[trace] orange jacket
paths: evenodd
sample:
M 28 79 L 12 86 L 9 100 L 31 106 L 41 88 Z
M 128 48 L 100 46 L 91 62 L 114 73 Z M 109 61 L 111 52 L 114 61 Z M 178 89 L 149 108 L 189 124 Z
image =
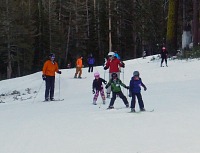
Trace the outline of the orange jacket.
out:
M 83 65 L 82 62 L 82 57 L 81 57 L 77 59 L 76 64 L 77 67 L 81 67 L 81 69 Z
M 47 60 L 44 64 L 43 69 L 43 74 L 47 76 L 55 76 L 55 72 L 59 71 L 58 70 L 58 66 L 57 62 L 52 63 L 52 61 L 51 60 Z

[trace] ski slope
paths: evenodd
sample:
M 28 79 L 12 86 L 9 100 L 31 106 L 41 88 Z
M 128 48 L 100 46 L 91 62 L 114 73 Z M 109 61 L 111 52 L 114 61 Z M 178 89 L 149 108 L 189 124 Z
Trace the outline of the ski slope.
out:
M 106 110 L 109 104 L 109 99 L 106 100 L 106 105 L 102 104 L 100 95 L 96 106 L 92 104 L 93 98 L 92 89 L 93 73 L 87 73 L 88 68 L 83 68 L 83 76 L 88 77 L 85 79 L 72 79 L 76 69 L 63 69 L 61 75 L 56 75 L 55 94 L 55 99 L 64 98 L 64 101 L 48 102 L 42 102 L 44 98 L 45 83 L 42 81 L 41 72 L 18 78 L 0 81 L 0 101 L 6 103 L 0 103 L 0 153 L 200 153 L 200 131 L 200 122 L 199 118 L 200 114 L 200 103 L 199 99 L 200 83 L 200 60 L 174 60 L 168 61 L 168 67 L 160 67 L 160 60 L 151 61 L 152 56 L 145 59 L 140 58 L 133 60 L 125 61 L 126 66 L 121 75 L 121 79 L 127 86 L 134 70 L 140 71 L 141 77 L 144 83 L 147 87 L 147 91 L 142 91 L 145 108 L 148 110 L 154 109 L 154 112 L 134 113 L 128 113 L 131 108 L 127 108 L 116 110 Z M 102 66 L 94 67 L 94 72 L 98 71 L 102 78 L 108 79 L 108 71 L 104 71 Z M 115 102 L 115 108 L 125 107 L 121 99 L 117 98 Z M 128 92 L 122 86 L 122 90 L 127 97 Z M 13 91 L 19 91 L 20 95 L 16 96 Z M 135 110 L 139 110 L 137 102 Z M 129 103 L 132 100 L 128 98 Z

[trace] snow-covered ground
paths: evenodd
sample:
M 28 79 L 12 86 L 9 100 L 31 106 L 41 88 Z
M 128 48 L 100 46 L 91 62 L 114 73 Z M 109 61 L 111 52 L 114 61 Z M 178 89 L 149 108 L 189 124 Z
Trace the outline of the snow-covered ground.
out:
M 88 77 L 85 79 L 73 79 L 75 69 L 63 69 L 61 75 L 56 75 L 55 98 L 64 98 L 64 101 L 48 102 L 43 102 L 45 85 L 41 77 L 41 72 L 18 78 L 8 80 L 0 81 L 0 115 L 0 153 L 200 153 L 200 118 L 200 103 L 199 99 L 200 83 L 200 60 L 174 60 L 168 62 L 169 67 L 160 67 L 160 60 L 150 61 L 151 57 L 144 59 L 138 59 L 125 61 L 126 66 L 124 70 L 124 75 L 121 73 L 121 79 L 127 86 L 134 70 L 139 70 L 144 83 L 147 87 L 147 91 L 142 91 L 145 108 L 148 110 L 154 109 L 154 112 L 132 113 L 128 113 L 131 108 L 127 108 L 116 110 L 106 110 L 109 104 L 109 98 L 104 106 L 100 97 L 98 99 L 98 105 L 92 105 L 92 97 L 93 99 L 92 89 L 93 73 L 88 73 L 86 68 L 83 69 L 83 76 Z M 104 79 L 104 71 L 102 66 L 94 67 L 94 72 L 98 71 Z M 125 107 L 121 99 L 117 98 L 115 104 L 115 108 Z M 121 89 L 127 97 L 127 89 Z M 105 74 L 107 81 L 108 77 L 107 70 Z M 135 108 L 138 110 L 138 103 Z M 129 103 L 132 100 L 128 98 Z

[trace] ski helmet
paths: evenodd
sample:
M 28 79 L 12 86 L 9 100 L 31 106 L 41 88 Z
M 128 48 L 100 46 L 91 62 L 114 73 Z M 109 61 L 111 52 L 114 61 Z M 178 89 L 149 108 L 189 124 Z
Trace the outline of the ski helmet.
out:
M 55 54 L 54 53 L 50 53 L 49 56 L 51 58 L 55 58 Z
M 112 75 L 112 78 L 117 78 L 117 73 L 112 73 L 111 77 Z
M 99 72 L 95 72 L 94 75 L 94 77 L 99 77 L 100 76 Z
M 139 71 L 134 71 L 133 74 L 133 76 L 138 76 L 139 78 Z
M 114 52 L 110 52 L 109 51 L 108 56 L 114 56 L 116 54 Z

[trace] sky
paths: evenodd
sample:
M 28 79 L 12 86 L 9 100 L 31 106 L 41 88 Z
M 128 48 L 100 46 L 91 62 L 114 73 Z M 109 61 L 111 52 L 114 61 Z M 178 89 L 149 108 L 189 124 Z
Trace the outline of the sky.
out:
M 56 75 L 55 88 L 55 99 L 64 99 L 63 101 L 47 102 L 43 102 L 44 98 L 45 83 L 42 79 L 42 71 L 26 76 L 12 79 L 0 81 L 0 153 L 200 153 L 200 118 L 200 103 L 199 99 L 200 81 L 200 60 L 196 59 L 180 60 L 168 60 L 168 67 L 160 67 L 160 59 L 152 60 L 152 55 L 144 59 L 140 58 L 132 60 L 125 61 L 125 67 L 122 71 L 120 78 L 128 86 L 134 70 L 139 72 L 142 79 L 147 88 L 147 91 L 141 91 L 146 111 L 154 109 L 154 112 L 129 113 L 131 108 L 126 108 L 121 99 L 117 98 L 114 105 L 116 109 L 110 110 L 105 109 L 109 106 L 110 99 L 106 99 L 106 103 L 104 106 L 99 95 L 97 105 L 93 105 L 92 83 L 94 78 L 94 73 L 88 73 L 88 67 L 83 68 L 83 72 L 82 76 L 86 79 L 73 79 L 75 69 L 62 69 L 62 75 Z M 94 67 L 94 72 L 99 72 L 102 78 L 105 78 L 108 82 L 108 71 L 103 71 L 103 66 Z M 128 95 L 127 89 L 121 88 L 130 103 L 131 99 Z M 139 110 L 138 104 L 136 101 L 136 110 Z

